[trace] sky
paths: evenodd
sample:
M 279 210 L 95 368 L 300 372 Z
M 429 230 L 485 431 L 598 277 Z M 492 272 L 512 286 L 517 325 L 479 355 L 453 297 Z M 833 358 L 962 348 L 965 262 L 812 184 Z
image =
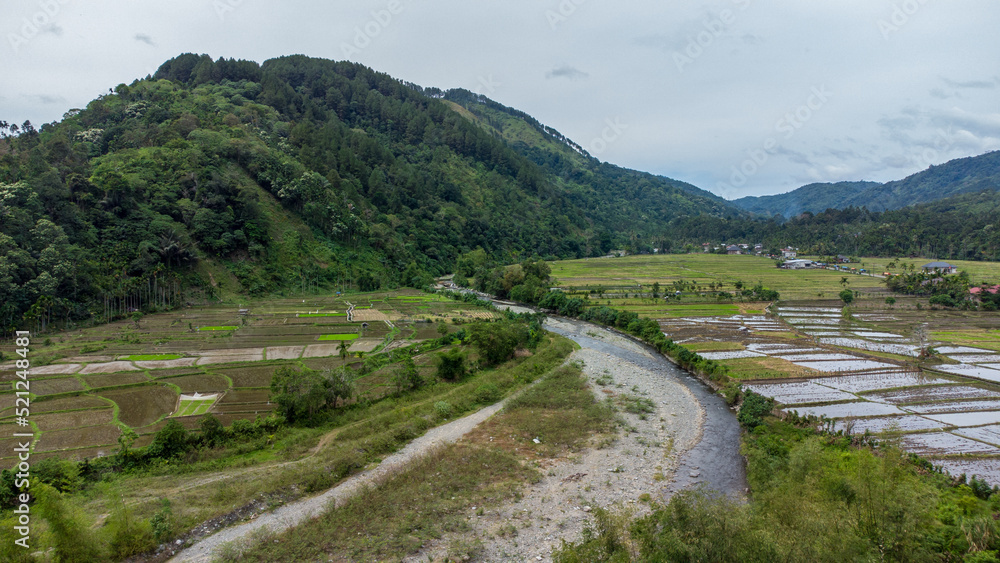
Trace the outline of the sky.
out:
M 731 0 L 703 1 L 511 0 L 483 2 L 464 0 L 361 0 L 333 2 L 242 0 L 101 0 L 7 0 L 0 5 L 0 120 L 39 124 L 55 121 L 115 86 L 153 73 L 164 61 L 185 52 L 259 61 L 292 53 L 359 63 L 425 87 L 466 88 L 525 112 L 573 139 L 600 160 L 685 181 L 729 199 L 786 192 L 811 182 L 896 180 L 948 160 L 1000 150 L 1000 3 L 995 0 Z

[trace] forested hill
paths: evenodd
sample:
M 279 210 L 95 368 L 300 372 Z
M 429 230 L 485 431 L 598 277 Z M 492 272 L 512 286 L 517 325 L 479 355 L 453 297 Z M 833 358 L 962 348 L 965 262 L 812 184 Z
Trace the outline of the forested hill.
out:
M 767 216 L 780 215 L 786 218 L 794 217 L 804 212 L 818 213 L 830 209 L 840 209 L 844 207 L 843 202 L 867 189 L 882 185 L 874 182 L 841 182 L 837 183 L 816 183 L 807 185 L 787 193 L 767 196 L 749 196 L 731 201 L 734 205 L 756 214 Z
M 639 250 L 662 244 L 655 239 L 684 217 L 733 215 L 739 212 L 720 200 L 681 183 L 603 164 L 535 120 L 481 98 L 460 100 L 460 94 L 420 88 L 356 64 L 292 56 L 257 63 L 186 54 L 164 63 L 154 76 L 118 88 L 36 131 L 29 123 L 0 130 L 0 330 L 33 320 L 101 318 L 178 303 L 195 287 L 211 294 L 252 294 L 320 286 L 368 289 L 426 283 L 430 276 L 450 272 L 459 255 L 481 246 L 492 260 L 505 263 L 520 256 L 575 257 L 599 255 L 619 246 Z
M 899 180 L 883 184 L 872 182 L 844 182 L 833 184 L 810 184 L 787 193 L 770 196 L 745 197 L 730 202 L 747 211 L 766 216 L 779 215 L 789 218 L 805 212 L 819 213 L 829 209 L 865 208 L 871 211 L 897 210 L 910 205 L 931 202 L 961 194 L 1000 189 L 1000 150 L 978 156 L 953 160 Z
M 584 184 L 605 185 L 615 180 L 646 185 L 666 196 L 682 196 L 674 204 L 687 204 L 690 212 L 692 207 L 722 215 L 727 213 L 732 214 L 733 210 L 724 199 L 708 191 L 687 183 L 642 172 L 626 169 L 600 161 L 589 154 L 586 148 L 569 139 L 554 129 L 544 125 L 525 113 L 463 89 L 454 89 L 443 93 L 443 98 L 467 111 L 459 111 L 490 132 L 506 141 L 508 145 L 531 159 L 535 163 L 548 169 L 558 177 Z M 617 123 L 611 122 L 607 124 L 607 133 L 612 136 L 622 133 L 616 130 Z M 678 209 L 664 211 L 670 216 L 678 215 Z M 617 197 L 613 190 L 608 197 Z M 684 198 L 691 202 L 681 202 Z
M 870 188 L 847 199 L 841 207 L 865 207 L 873 211 L 893 210 L 920 203 L 927 203 L 956 195 L 1000 189 L 1000 150 L 978 156 L 953 160 L 937 166 L 932 166 L 926 170 L 903 179 Z

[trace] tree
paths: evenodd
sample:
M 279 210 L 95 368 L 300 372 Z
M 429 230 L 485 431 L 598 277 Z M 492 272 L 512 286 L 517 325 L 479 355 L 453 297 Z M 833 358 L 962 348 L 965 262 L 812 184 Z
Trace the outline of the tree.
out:
M 843 302 L 847 305 L 851 304 L 854 299 L 854 293 L 849 289 L 843 289 L 839 294 L 839 296 Z
M 456 347 L 446 352 L 437 353 L 438 365 L 437 375 L 442 379 L 449 381 L 453 381 L 458 380 L 465 376 L 466 372 L 465 362 L 466 357 L 460 348 Z
M 338 399 L 343 399 L 345 402 L 353 396 L 356 388 L 354 375 L 352 370 L 346 366 L 343 366 L 326 371 L 323 376 L 323 385 L 325 389 L 326 405 L 336 408 Z
M 660 286 L 659 282 L 654 282 L 652 288 L 652 297 L 656 300 L 659 296 L 660 290 Z
M 221 444 L 225 439 L 225 430 L 221 422 L 213 414 L 209 413 L 204 416 L 200 423 L 201 437 L 202 443 L 209 447 L 215 447 Z
M 891 308 L 895 305 L 896 301 L 895 297 L 890 296 L 885 298 L 885 303 Z
M 276 369 L 272 377 L 271 386 L 271 398 L 277 405 L 277 411 L 290 423 L 300 422 L 311 418 L 327 403 L 327 391 L 324 381 L 319 372 L 306 368 L 301 371 L 286 366 Z
M 527 342 L 529 335 L 527 327 L 522 323 L 505 319 L 491 323 L 476 323 L 470 329 L 470 341 L 477 349 L 482 360 L 488 365 L 497 365 L 512 358 L 518 346 Z
M 420 388 L 424 382 L 412 358 L 408 356 L 394 368 L 391 379 L 398 395 L 404 392 Z
M 167 459 L 175 457 L 187 451 L 190 446 L 190 442 L 187 430 L 175 419 L 171 419 L 167 424 L 155 434 L 153 441 L 148 450 L 151 455 L 157 457 Z

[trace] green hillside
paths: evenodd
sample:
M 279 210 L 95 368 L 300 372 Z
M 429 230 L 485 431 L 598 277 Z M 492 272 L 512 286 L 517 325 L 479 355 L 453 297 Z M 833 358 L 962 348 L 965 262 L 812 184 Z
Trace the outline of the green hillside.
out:
M 818 213 L 830 208 L 839 209 L 843 207 L 843 202 L 864 191 L 882 185 L 874 182 L 841 182 L 837 183 L 817 183 L 806 185 L 789 193 L 765 196 L 750 196 L 733 200 L 732 204 L 753 213 L 766 216 L 779 215 L 788 218 L 797 216 L 804 212 Z
M 524 256 L 575 258 L 600 255 L 615 247 L 649 248 L 673 222 L 684 217 L 733 215 L 739 212 L 716 197 L 676 181 L 602 164 L 529 116 L 467 93 L 424 89 L 356 64 L 292 56 L 257 63 L 186 54 L 165 62 L 153 76 L 124 85 L 38 130 L 29 123 L 0 128 L 0 329 L 31 322 L 40 328 L 51 321 L 101 321 L 141 311 L 173 307 L 193 299 L 324 287 L 369 290 L 427 283 L 431 276 L 451 271 L 459 255 L 482 246 L 492 260 L 503 264 Z
M 918 173 L 901 180 L 870 188 L 847 199 L 840 207 L 865 207 L 874 211 L 892 210 L 919 203 L 927 203 L 955 195 L 1000 189 L 1000 150 L 978 156 L 953 160 Z

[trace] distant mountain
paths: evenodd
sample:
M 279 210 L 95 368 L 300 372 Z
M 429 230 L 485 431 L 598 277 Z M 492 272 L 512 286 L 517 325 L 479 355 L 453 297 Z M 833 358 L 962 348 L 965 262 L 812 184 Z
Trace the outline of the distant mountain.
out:
M 775 215 L 781 215 L 787 218 L 794 217 L 806 211 L 814 213 L 822 212 L 829 208 L 839 209 L 843 207 L 843 202 L 871 189 L 882 185 L 874 182 L 840 182 L 838 183 L 816 183 L 807 185 L 790 192 L 783 194 L 756 197 L 750 196 L 731 201 L 736 206 L 756 214 L 768 216 Z
M 829 209 L 845 209 L 849 207 L 864 207 L 871 211 L 882 211 L 900 209 L 914 204 L 927 203 L 961 194 L 1000 189 L 1000 150 L 977 156 L 953 160 L 899 180 L 883 184 L 868 182 L 845 182 L 834 184 L 811 184 L 785 194 L 757 197 L 746 197 L 730 202 L 743 209 L 762 215 L 781 215 L 788 218 L 806 211 L 818 213 Z
M 910 176 L 904 179 L 873 187 L 845 200 L 840 208 L 852 206 L 865 207 L 873 211 L 893 210 L 920 203 L 926 203 L 961 194 L 1000 189 L 1000 150 L 978 156 L 953 160 Z

